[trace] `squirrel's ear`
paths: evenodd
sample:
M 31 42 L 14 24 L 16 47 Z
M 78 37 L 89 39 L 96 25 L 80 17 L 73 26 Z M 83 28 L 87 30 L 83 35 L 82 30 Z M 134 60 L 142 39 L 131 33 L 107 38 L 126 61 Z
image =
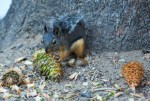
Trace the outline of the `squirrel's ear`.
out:
M 44 27 L 44 31 L 47 32 L 48 32 L 48 29 L 46 25 Z
M 59 29 L 58 27 L 55 27 L 53 30 L 54 35 L 57 37 L 58 37 Z

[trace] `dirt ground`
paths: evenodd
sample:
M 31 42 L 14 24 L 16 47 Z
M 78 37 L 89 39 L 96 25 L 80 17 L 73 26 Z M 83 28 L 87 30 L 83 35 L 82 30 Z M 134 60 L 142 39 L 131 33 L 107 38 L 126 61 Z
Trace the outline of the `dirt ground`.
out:
M 42 36 L 40 35 L 25 34 L 20 38 L 11 43 L 0 43 L 2 46 L 0 52 L 0 75 L 1 77 L 4 71 L 9 67 L 16 66 L 18 67 L 25 66 L 25 72 L 28 77 L 34 82 L 34 87 L 27 87 L 27 85 L 22 85 L 18 87 L 21 89 L 21 94 L 19 95 L 13 90 L 9 88 L 4 87 L 11 96 L 7 97 L 4 93 L 0 92 L 0 100 L 15 101 L 47 101 L 45 100 L 54 101 L 98 101 L 102 99 L 104 100 L 113 101 L 150 101 L 150 84 L 146 84 L 144 83 L 150 81 L 150 54 L 143 54 L 141 50 L 136 50 L 125 52 L 109 52 L 97 53 L 93 51 L 87 58 L 88 60 L 88 65 L 84 66 L 64 67 L 63 68 L 64 75 L 59 82 L 46 81 L 36 73 L 32 72 L 33 68 L 32 65 L 25 65 L 24 62 L 18 63 L 14 63 L 15 59 L 22 57 L 26 57 L 30 61 L 33 53 L 38 49 L 42 48 L 42 44 L 40 43 Z M 145 72 L 145 76 L 142 83 L 140 87 L 136 89 L 136 93 L 135 96 L 126 83 L 121 75 L 121 68 L 127 61 L 138 61 L 144 64 Z M 69 80 L 69 76 L 75 72 L 79 75 L 76 80 Z M 10 44 L 10 47 L 5 47 L 4 48 L 5 44 Z M 43 89 L 39 88 L 40 84 L 44 86 Z

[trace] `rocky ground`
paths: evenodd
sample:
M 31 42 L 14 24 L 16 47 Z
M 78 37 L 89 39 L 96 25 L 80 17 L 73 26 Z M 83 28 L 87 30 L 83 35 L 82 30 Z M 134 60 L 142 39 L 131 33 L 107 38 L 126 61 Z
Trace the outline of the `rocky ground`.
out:
M 22 68 L 27 77 L 30 81 L 30 83 L 26 85 L 19 86 L 20 91 L 19 95 L 14 86 L 11 88 L 4 87 L 0 87 L 0 100 L 13 101 L 35 101 L 33 100 L 40 101 L 94 101 L 104 100 L 113 101 L 111 100 L 118 101 L 128 101 L 126 100 L 133 101 L 150 101 L 150 54 L 143 54 L 141 50 L 136 50 L 125 52 L 109 52 L 97 53 L 93 51 L 87 57 L 88 65 L 84 66 L 79 66 L 77 65 L 73 67 L 69 67 L 63 66 L 64 74 L 61 78 L 60 82 L 54 82 L 49 80 L 45 81 L 44 77 L 40 77 L 37 73 L 33 72 L 33 67 L 31 64 L 27 64 L 23 61 L 19 63 L 14 62 L 16 58 L 22 57 L 26 57 L 28 61 L 31 61 L 32 55 L 38 49 L 42 48 L 42 44 L 40 43 L 42 35 L 29 34 L 25 34 L 20 38 L 10 43 L 9 48 L 4 45 L 9 43 L 0 43 L 4 47 L 1 47 L 0 54 L 0 77 L 3 73 L 8 67 L 16 66 Z M 136 89 L 136 94 L 134 94 L 125 82 L 121 74 L 121 68 L 127 61 L 138 61 L 144 64 L 145 71 L 145 75 L 141 86 Z M 76 78 L 71 78 L 70 75 L 74 74 Z

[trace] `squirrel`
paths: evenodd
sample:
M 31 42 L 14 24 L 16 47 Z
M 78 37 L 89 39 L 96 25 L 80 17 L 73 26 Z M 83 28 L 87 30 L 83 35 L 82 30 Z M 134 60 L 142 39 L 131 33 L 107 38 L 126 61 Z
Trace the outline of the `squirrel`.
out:
M 43 41 L 42 43 L 44 44 L 46 53 L 51 52 L 59 51 L 60 60 L 61 61 L 65 60 L 68 56 L 73 53 L 75 54 L 77 58 L 81 60 L 83 65 L 87 64 L 87 62 L 88 61 L 84 60 L 85 55 L 86 43 L 86 32 L 85 25 L 84 21 L 83 16 L 72 14 L 74 15 L 68 15 L 54 21 L 54 23 L 52 25 L 52 29 L 49 31 L 46 25 L 44 28 L 44 30 L 45 32 L 43 36 Z

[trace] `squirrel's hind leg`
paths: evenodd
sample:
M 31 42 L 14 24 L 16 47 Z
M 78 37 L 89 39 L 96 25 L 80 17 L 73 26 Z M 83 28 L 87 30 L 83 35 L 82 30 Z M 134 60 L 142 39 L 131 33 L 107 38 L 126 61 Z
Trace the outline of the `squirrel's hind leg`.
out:
M 78 59 L 80 59 L 82 61 L 83 65 L 87 64 L 87 61 L 85 60 L 84 59 L 85 45 L 85 40 L 82 38 L 73 43 L 73 45 L 71 47 L 71 51 L 74 52 Z

